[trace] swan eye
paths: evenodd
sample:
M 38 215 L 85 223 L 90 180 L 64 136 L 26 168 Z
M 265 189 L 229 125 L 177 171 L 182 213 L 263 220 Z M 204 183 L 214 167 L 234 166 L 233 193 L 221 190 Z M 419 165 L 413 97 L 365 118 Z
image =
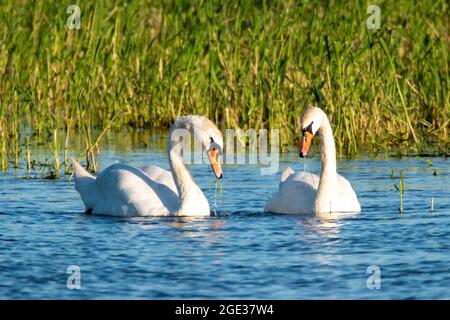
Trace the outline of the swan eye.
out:
M 214 143 L 214 141 L 212 137 L 210 137 L 210 142 L 213 143 Z
M 302 134 L 305 136 L 307 132 L 311 133 L 312 135 L 313 133 L 312 129 L 313 121 L 311 121 L 311 123 L 306 127 L 302 129 Z

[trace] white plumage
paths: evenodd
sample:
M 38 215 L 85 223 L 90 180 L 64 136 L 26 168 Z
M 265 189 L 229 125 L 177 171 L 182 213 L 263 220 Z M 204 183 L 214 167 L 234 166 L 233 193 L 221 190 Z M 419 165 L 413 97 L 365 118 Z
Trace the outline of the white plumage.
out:
M 334 140 L 330 124 L 324 112 L 320 109 L 316 107 L 309 107 L 304 112 L 301 119 L 301 126 L 304 134 L 300 152 L 300 156 L 305 156 L 311 143 L 311 139 L 317 131 L 321 140 L 321 151 L 322 169 L 320 177 L 311 173 L 303 172 L 296 173 L 290 168 L 285 169 L 282 175 L 278 190 L 268 201 L 265 207 L 265 212 L 293 214 L 314 213 L 317 215 L 328 215 L 331 213 L 339 213 L 360 212 L 361 208 L 356 195 L 349 181 L 336 172 L 336 154 Z
M 87 211 L 99 215 L 130 216 L 206 216 L 210 214 L 210 210 L 208 202 L 202 191 L 195 182 L 183 161 L 182 154 L 182 143 L 173 137 L 171 133 L 178 129 L 185 129 L 191 133 L 198 139 L 208 152 L 214 149 L 217 159 L 210 157 L 217 179 L 222 177 L 220 162 L 223 142 L 222 134 L 212 122 L 202 116 L 185 116 L 177 119 L 171 129 L 169 135 L 168 156 L 171 172 L 156 166 L 146 166 L 142 168 L 136 168 L 123 164 L 115 164 L 108 167 L 96 177 L 88 173 L 81 165 L 74 161 L 75 177 L 75 187 L 80 194 Z

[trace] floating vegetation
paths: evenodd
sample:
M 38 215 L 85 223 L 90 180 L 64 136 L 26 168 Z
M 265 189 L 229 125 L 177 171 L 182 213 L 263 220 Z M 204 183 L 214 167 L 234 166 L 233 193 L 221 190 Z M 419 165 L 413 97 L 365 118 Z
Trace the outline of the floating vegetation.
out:
M 425 159 L 421 157 L 417 156 L 416 158 L 421 161 L 425 163 L 429 166 L 433 166 L 433 162 L 431 160 Z
M 227 213 L 224 208 L 223 195 L 223 185 L 220 179 L 214 179 L 214 191 L 213 200 L 212 211 L 215 217 L 219 215 L 217 209 L 216 211 L 217 206 L 223 210 L 222 216 L 227 216 Z M 218 201 L 218 197 L 219 199 L 219 204 Z
M 222 184 L 221 180 L 217 180 L 219 181 L 215 182 L 219 184 L 219 190 L 220 200 L 219 204 L 223 211 L 222 215 L 224 216 L 228 216 L 228 214 L 224 207 L 223 192 L 223 182 Z

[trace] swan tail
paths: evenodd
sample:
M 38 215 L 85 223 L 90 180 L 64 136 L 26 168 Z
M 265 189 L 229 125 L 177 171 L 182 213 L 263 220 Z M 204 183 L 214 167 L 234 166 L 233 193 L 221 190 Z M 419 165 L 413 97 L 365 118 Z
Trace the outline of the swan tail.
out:
M 85 177 L 90 177 L 94 178 L 91 174 L 82 167 L 75 159 L 71 159 L 72 163 L 74 167 L 74 171 L 75 175 L 76 178 Z
M 92 211 L 97 203 L 98 199 L 98 191 L 96 182 L 96 178 L 84 169 L 76 160 L 72 159 L 72 161 L 74 168 L 74 174 L 75 188 L 81 196 L 82 200 L 85 205 L 87 212 Z
M 292 168 L 288 167 L 284 169 L 281 176 L 280 183 L 281 183 L 287 180 L 287 178 L 291 175 L 295 173 L 295 172 Z

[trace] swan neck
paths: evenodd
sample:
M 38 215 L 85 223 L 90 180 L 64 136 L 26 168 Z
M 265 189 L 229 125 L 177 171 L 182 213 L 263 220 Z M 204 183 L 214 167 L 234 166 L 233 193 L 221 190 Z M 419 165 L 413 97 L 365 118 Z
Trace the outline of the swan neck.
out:
M 177 214 L 180 215 L 210 214 L 209 204 L 201 189 L 195 182 L 183 159 L 182 151 L 184 147 L 188 148 L 189 146 L 190 140 L 183 136 L 183 141 L 179 140 L 179 135 L 173 131 L 179 129 L 184 129 L 189 131 L 180 134 L 193 134 L 193 123 L 189 120 L 183 118 L 177 120 L 169 132 L 168 151 L 168 160 L 170 165 L 171 171 L 178 193 L 180 201 L 180 207 Z
M 185 163 L 184 164 L 182 153 L 183 143 L 179 141 L 174 141 L 171 139 L 173 131 L 176 129 L 184 128 L 178 124 L 173 126 L 169 132 L 168 145 L 168 159 L 172 175 L 181 201 L 183 201 L 188 193 L 196 184 Z
M 315 202 L 315 212 L 319 213 L 332 212 L 333 202 L 334 189 L 337 183 L 336 162 L 336 151 L 331 126 L 325 114 L 324 113 L 322 124 L 318 131 L 321 139 L 321 157 L 322 167 L 319 185 Z
M 315 207 L 316 212 L 326 212 L 331 211 L 331 204 L 337 179 L 336 166 L 336 149 L 330 123 L 326 115 L 324 113 L 322 124 L 319 129 L 320 141 L 320 155 L 322 163 L 322 171 L 320 175 L 319 188 L 318 186 Z
M 322 167 L 321 178 L 326 178 L 330 179 L 336 177 L 336 151 L 334 139 L 332 130 L 329 121 L 324 113 L 324 118 L 321 126 L 318 131 L 321 139 L 321 157 Z

